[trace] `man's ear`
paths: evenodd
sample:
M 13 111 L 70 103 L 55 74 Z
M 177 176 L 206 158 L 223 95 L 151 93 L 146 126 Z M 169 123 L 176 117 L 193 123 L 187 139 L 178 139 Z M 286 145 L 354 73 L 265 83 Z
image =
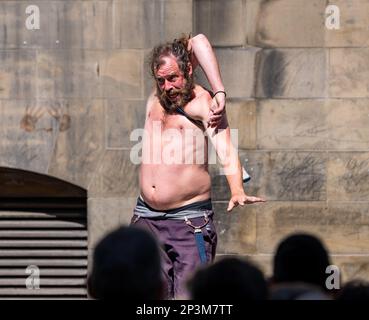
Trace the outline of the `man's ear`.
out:
M 187 67 L 188 73 L 191 77 L 193 73 L 193 68 L 191 63 L 188 63 Z

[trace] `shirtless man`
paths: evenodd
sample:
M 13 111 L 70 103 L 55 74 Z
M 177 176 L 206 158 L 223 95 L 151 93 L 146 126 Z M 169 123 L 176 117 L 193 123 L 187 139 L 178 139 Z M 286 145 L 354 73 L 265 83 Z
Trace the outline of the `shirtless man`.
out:
M 211 181 L 207 166 L 208 160 L 206 153 L 202 162 L 196 158 L 191 164 L 186 161 L 188 155 L 193 155 L 208 147 L 208 139 L 213 144 L 223 168 L 232 194 L 228 207 L 228 211 L 239 205 L 250 204 L 264 201 L 263 199 L 246 195 L 243 188 L 242 169 L 237 152 L 231 141 L 230 132 L 224 107 L 225 103 L 225 94 L 215 56 L 208 41 L 205 36 L 199 35 L 190 39 L 183 38 L 157 47 L 152 51 L 151 68 L 157 87 L 148 98 L 145 125 L 146 137 L 143 142 L 142 157 L 143 161 L 140 168 L 140 185 L 141 193 L 137 202 L 131 224 L 146 228 L 156 236 L 162 247 L 162 266 L 167 298 L 186 298 L 185 283 L 199 265 L 213 260 L 215 256 L 217 237 L 213 222 L 213 211 L 210 197 L 211 191 Z M 193 70 L 198 62 L 203 69 L 216 95 L 212 98 L 208 91 L 193 82 Z M 186 132 L 193 132 L 194 136 L 202 135 L 202 144 L 193 146 L 193 140 L 184 138 Z M 167 138 L 157 139 L 160 134 L 171 130 L 179 133 L 170 142 Z M 180 155 L 175 161 L 168 161 L 168 154 L 165 150 L 169 142 L 173 152 Z M 153 160 L 159 153 L 159 161 Z

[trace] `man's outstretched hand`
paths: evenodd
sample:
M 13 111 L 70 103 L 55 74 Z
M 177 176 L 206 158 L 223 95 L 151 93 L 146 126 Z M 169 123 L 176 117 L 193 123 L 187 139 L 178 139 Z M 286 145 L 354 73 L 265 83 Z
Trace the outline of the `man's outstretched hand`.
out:
M 261 198 L 252 196 L 248 196 L 244 193 L 240 193 L 242 194 L 234 195 L 232 196 L 230 200 L 228 205 L 227 212 L 230 212 L 231 210 L 239 205 L 243 206 L 246 204 L 252 204 L 260 202 L 265 202 L 267 201 Z
M 225 95 L 223 93 L 219 93 L 214 96 L 212 100 L 211 109 L 209 113 L 209 117 L 208 121 L 209 127 L 217 127 L 221 124 L 222 117 L 225 111 L 226 99 Z

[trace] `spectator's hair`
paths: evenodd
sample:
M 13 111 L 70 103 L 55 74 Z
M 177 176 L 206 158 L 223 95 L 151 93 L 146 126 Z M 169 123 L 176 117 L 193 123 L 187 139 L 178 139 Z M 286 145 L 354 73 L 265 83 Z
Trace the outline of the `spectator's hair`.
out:
M 324 290 L 327 290 L 326 285 L 326 277 L 327 279 L 326 269 L 330 264 L 329 254 L 322 242 L 316 237 L 312 235 L 303 233 L 301 234 L 294 234 L 287 237 L 280 242 L 275 254 L 273 264 L 273 272 L 272 283 L 276 284 L 281 283 L 287 283 L 300 282 L 315 285 Z
M 369 282 L 362 280 L 356 279 L 350 281 L 345 284 L 337 296 L 336 300 L 345 301 L 362 300 L 369 301 Z
M 156 81 L 156 72 L 165 62 L 162 58 L 172 56 L 175 58 L 179 68 L 186 80 L 185 88 L 182 93 L 182 100 L 180 104 L 184 105 L 189 102 L 192 98 L 192 91 L 194 88 L 194 83 L 193 74 L 190 74 L 189 69 L 190 64 L 191 66 L 191 56 L 188 50 L 188 44 L 190 37 L 183 35 L 178 39 L 174 39 L 174 41 L 161 44 L 153 48 L 150 55 L 149 62 L 151 74 L 154 78 L 156 83 L 156 94 L 159 99 L 161 104 L 167 111 L 172 112 L 173 110 L 171 103 L 160 90 L 160 89 Z
M 188 282 L 188 288 L 192 299 L 199 300 L 219 300 L 223 301 L 236 300 L 263 300 L 267 299 L 268 293 L 267 284 L 262 272 L 250 262 L 241 260 L 237 258 L 224 258 L 203 269 L 199 269 L 195 274 Z
M 314 285 L 303 283 L 293 282 L 295 283 L 286 283 L 270 287 L 270 300 L 331 300 L 331 297 L 319 287 Z
M 99 242 L 94 251 L 92 272 L 88 279 L 88 290 L 91 297 L 97 299 L 117 299 L 150 300 L 163 299 L 163 283 L 161 277 L 160 257 L 158 244 L 154 238 L 146 231 L 135 227 L 127 227 L 123 226 L 109 234 Z

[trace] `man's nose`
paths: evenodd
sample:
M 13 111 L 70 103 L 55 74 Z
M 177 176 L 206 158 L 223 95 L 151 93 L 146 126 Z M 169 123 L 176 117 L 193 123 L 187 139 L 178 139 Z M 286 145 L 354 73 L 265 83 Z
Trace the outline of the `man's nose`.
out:
M 165 81 L 164 86 L 164 90 L 167 91 L 168 91 L 173 88 L 173 87 L 170 81 L 166 80 Z

